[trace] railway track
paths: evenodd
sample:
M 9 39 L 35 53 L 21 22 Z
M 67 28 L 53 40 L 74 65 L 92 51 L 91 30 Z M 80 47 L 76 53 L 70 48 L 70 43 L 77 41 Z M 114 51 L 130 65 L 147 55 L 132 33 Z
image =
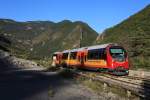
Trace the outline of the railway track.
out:
M 141 84 L 142 84 L 143 80 L 145 85 L 146 83 L 148 87 L 148 84 L 150 88 L 150 78 L 146 78 L 134 76 L 117 76 L 105 74 L 103 76 L 115 79 L 119 80 L 130 81 L 128 82 L 133 82 L 134 85 L 134 83 Z
M 132 76 L 128 77 L 129 76 L 125 77 L 117 77 L 109 76 L 105 76 L 105 77 L 115 80 L 122 82 L 131 84 L 139 86 L 141 86 L 145 85 L 146 88 L 150 88 L 150 80 L 145 80 L 144 78 L 144 85 L 143 82 L 143 78 L 137 77 L 139 78 L 135 77 L 130 77 Z
M 84 71 L 76 70 L 78 71 L 74 71 L 74 73 L 83 77 L 85 77 L 93 80 L 102 82 L 108 85 L 109 86 L 113 85 L 118 86 L 126 90 L 131 93 L 139 96 L 143 98 L 146 98 L 150 96 L 150 80 L 149 78 L 145 78 L 134 76 L 116 76 L 102 73 L 96 72 L 92 72 Z
M 134 76 L 122 76 L 122 78 L 126 78 L 134 80 L 141 80 L 145 81 L 150 84 L 150 78 L 146 78 Z
M 117 76 L 106 73 L 94 72 L 85 71 L 77 70 L 77 72 L 87 74 L 87 75 L 92 74 L 92 76 L 102 76 L 111 78 L 115 79 L 119 79 L 117 80 L 121 79 L 119 80 L 124 79 L 130 81 L 138 81 L 141 82 L 139 81 L 144 81 L 146 83 L 150 85 L 150 78 L 145 78 L 147 77 L 143 78 L 144 77 L 131 76 L 127 75 L 129 76 Z M 137 82 L 136 82 L 136 83 L 137 83 Z

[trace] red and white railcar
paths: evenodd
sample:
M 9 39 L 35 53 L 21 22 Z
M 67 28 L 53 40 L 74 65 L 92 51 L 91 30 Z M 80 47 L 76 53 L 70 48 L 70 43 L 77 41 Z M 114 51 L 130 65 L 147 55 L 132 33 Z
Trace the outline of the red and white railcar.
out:
M 116 44 L 102 44 L 104 45 L 99 45 L 87 47 L 84 51 L 84 67 L 86 68 L 97 69 L 101 71 L 106 71 L 111 72 L 111 73 L 120 75 L 123 74 L 128 74 L 129 66 L 128 58 L 127 53 L 123 47 Z
M 105 44 L 101 45 L 97 45 L 93 46 L 85 47 L 80 48 L 71 50 L 66 50 L 62 52 L 62 56 L 61 53 L 59 53 L 57 54 L 61 56 L 60 59 L 58 58 L 59 63 L 56 64 L 58 64 L 67 67 L 75 67 L 87 69 L 95 69 L 101 71 L 105 71 L 110 72 L 117 75 L 124 75 L 128 74 L 129 66 L 128 58 L 126 50 L 123 47 L 116 44 Z

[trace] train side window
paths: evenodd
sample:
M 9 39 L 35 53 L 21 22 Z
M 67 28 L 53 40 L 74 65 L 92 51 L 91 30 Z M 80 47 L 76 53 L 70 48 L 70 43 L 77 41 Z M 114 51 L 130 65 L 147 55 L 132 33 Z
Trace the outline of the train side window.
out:
M 62 60 L 68 59 L 68 53 L 63 53 L 62 59 L 64 59 Z
M 103 49 L 98 49 L 90 50 L 89 49 L 87 58 L 90 60 L 95 60 L 102 59 L 106 59 L 106 52 L 105 48 L 101 48 Z
M 71 52 L 70 57 L 70 59 L 76 59 L 77 53 L 78 52 Z
M 90 60 L 95 60 L 100 59 L 100 49 L 93 49 L 95 50 L 90 50 L 89 49 L 87 58 Z

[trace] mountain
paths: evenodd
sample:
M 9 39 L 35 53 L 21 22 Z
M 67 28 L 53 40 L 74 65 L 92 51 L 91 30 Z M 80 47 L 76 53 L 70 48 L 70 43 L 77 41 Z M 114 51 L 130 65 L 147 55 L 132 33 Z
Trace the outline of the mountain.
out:
M 98 36 L 95 42 L 95 43 L 100 44 L 106 43 L 113 42 L 120 44 L 126 48 L 129 54 L 129 55 L 131 66 L 132 68 L 134 65 L 134 68 L 142 68 L 144 67 L 150 69 L 150 5 L 149 5 L 145 7 L 145 8 L 134 15 L 130 16 L 129 18 L 118 24 L 110 28 L 105 30 L 103 33 Z
M 35 21 L 19 22 L 9 19 L 0 19 L 0 36 L 9 40 L 11 44 L 11 46 L 8 46 L 11 53 L 15 54 L 18 56 L 23 56 L 23 57 L 28 59 L 32 59 L 37 58 L 35 59 L 40 59 L 44 57 L 50 57 L 51 54 L 56 51 L 60 51 L 66 49 L 78 48 L 80 44 L 80 40 L 81 32 L 82 29 L 83 37 L 83 38 L 81 42 L 82 46 L 85 46 L 92 45 L 98 35 L 98 33 L 92 29 L 89 25 L 85 23 L 80 21 L 72 22 L 68 20 L 66 20 L 56 23 L 49 21 Z M 1 42 L 0 45 L 2 45 Z

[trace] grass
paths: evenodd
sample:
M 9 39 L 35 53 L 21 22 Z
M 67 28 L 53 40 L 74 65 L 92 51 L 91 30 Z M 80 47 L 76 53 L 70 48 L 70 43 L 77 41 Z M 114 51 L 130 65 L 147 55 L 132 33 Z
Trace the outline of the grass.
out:
M 83 85 L 87 86 L 93 90 L 98 93 L 98 92 L 103 91 L 103 84 L 99 82 L 90 80 L 84 80 L 83 83 Z
M 34 61 L 39 65 L 44 66 L 42 67 L 48 68 L 52 67 L 51 64 L 52 64 L 52 60 L 50 58 L 46 58 L 44 59 L 36 60 L 32 60 Z
M 128 98 L 127 91 L 124 89 L 117 86 L 105 84 L 105 87 L 103 82 L 96 81 L 83 77 L 79 77 L 77 80 L 77 81 L 79 84 L 83 84 L 83 86 L 85 86 L 91 89 L 92 90 L 96 93 L 100 95 L 105 95 L 103 94 L 107 95 L 111 94 L 109 93 L 113 94 L 113 95 L 118 97 L 119 98 L 126 98 L 124 99 Z M 136 96 L 132 94 L 129 98 L 132 99 L 138 98 Z
M 131 59 L 131 63 L 132 63 L 131 69 L 137 70 L 137 69 L 143 69 L 144 70 L 150 71 L 150 62 L 149 62 L 150 61 L 150 58 L 149 57 L 146 57 L 142 59 L 140 57 L 136 57 Z M 133 63 L 132 62 L 133 62 Z
M 49 58 L 46 59 L 36 60 L 32 60 L 35 62 L 39 65 L 42 66 L 48 70 L 46 71 L 53 71 L 51 72 L 56 71 L 60 70 L 60 67 L 50 65 L 52 64 L 52 60 Z
M 70 79 L 74 79 L 75 77 L 72 71 L 68 69 L 65 69 L 59 72 L 59 73 L 62 77 Z

